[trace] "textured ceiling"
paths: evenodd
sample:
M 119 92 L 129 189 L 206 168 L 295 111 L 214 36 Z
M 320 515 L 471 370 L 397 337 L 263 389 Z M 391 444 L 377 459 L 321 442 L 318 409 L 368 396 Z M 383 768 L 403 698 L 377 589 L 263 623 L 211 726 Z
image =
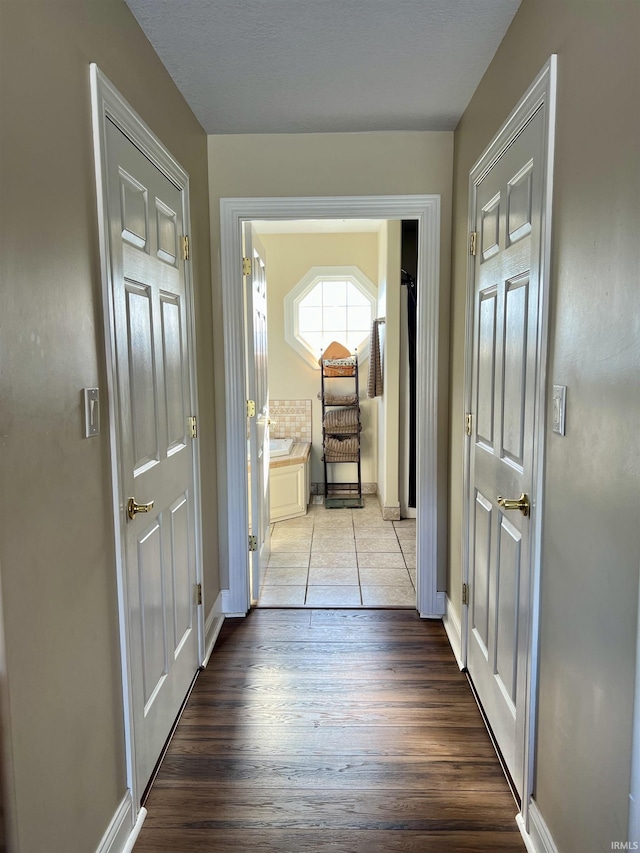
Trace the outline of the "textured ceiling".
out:
M 126 0 L 130 8 L 207 134 L 337 132 L 388 130 L 453 130 L 492 58 L 522 0 Z

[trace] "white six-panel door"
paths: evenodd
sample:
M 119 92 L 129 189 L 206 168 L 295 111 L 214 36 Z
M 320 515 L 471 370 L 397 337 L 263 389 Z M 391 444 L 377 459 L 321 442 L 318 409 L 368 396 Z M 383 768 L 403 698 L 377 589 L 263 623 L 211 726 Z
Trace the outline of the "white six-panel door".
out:
M 180 190 L 166 177 L 108 120 L 106 134 L 109 218 L 120 440 L 121 481 L 127 497 L 148 508 L 129 518 L 126 505 L 122 507 L 130 648 L 136 784 L 139 795 L 144 790 L 198 666 L 195 527 L 196 511 L 192 439 L 189 431 L 190 373 L 184 264 L 181 251 L 183 201 Z
M 247 344 L 247 397 L 255 403 L 255 416 L 249 419 L 250 533 L 256 537 L 256 550 L 251 553 L 251 602 L 258 600 L 270 553 L 269 427 L 268 362 L 267 339 L 267 296 L 266 251 L 250 222 L 244 225 L 244 255 L 251 260 L 251 272 L 245 277 Z
M 537 351 L 539 343 L 539 267 L 536 250 L 539 245 L 543 169 L 544 115 L 540 109 L 477 186 L 475 221 L 477 244 L 475 263 L 472 386 L 472 429 L 469 486 L 469 571 L 470 589 L 467 667 L 516 788 L 522 793 L 530 605 L 530 510 L 513 507 L 498 500 L 535 502 L 532 495 Z

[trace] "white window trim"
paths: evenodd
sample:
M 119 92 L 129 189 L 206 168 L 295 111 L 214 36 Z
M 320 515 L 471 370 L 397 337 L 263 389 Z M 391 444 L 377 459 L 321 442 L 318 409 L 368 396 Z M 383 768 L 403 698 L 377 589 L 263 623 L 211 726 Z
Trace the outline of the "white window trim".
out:
M 285 340 L 300 357 L 314 369 L 319 370 L 318 358 L 320 354 L 311 349 L 304 340 L 299 331 L 298 306 L 308 293 L 321 281 L 331 281 L 352 280 L 365 294 L 371 300 L 372 318 L 374 320 L 377 304 L 377 288 L 365 274 L 356 265 L 338 266 L 313 266 L 284 298 L 284 312 Z M 360 363 L 369 356 L 369 340 L 367 339 L 358 349 L 358 355 Z

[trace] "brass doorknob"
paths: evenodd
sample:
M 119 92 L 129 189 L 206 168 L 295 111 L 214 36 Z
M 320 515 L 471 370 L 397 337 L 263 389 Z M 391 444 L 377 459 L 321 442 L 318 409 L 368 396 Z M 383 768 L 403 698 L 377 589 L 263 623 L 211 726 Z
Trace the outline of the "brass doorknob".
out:
M 529 516 L 530 504 L 528 496 L 523 492 L 518 500 L 506 499 L 501 496 L 496 497 L 498 504 L 506 510 L 514 510 L 518 509 L 522 512 L 523 516 Z
M 133 497 L 128 499 L 127 508 L 128 516 L 132 521 L 137 513 L 147 513 L 152 509 L 154 505 L 154 500 L 146 504 L 138 504 Z

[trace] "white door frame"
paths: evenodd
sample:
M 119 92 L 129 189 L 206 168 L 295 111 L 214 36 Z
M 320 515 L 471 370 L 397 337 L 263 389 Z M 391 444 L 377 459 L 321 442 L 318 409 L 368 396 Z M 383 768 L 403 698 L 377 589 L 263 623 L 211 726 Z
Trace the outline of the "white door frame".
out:
M 184 229 L 186 234 L 190 234 L 189 197 L 189 176 L 96 65 L 92 63 L 90 67 L 93 137 L 97 194 L 97 206 L 102 286 L 107 388 L 108 413 L 118 606 L 127 782 L 134 822 L 139 806 L 141 793 L 136 784 L 132 694 L 132 675 L 127 592 L 125 573 L 125 533 L 124 526 L 126 495 L 123 489 L 119 404 L 117 392 L 117 372 L 113 302 L 108 200 L 106 121 L 110 119 L 162 173 L 182 192 Z M 194 299 L 190 264 L 185 264 L 185 274 L 191 411 L 197 416 L 197 396 Z M 202 551 L 200 467 L 198 441 L 193 441 L 194 508 L 195 512 L 196 582 L 202 583 Z M 204 661 L 204 635 L 203 606 L 197 609 L 198 659 Z
M 266 261 L 266 252 L 259 236 L 252 227 L 247 227 L 243 235 L 244 243 L 243 253 L 251 259 L 251 269 L 247 276 L 243 276 L 246 311 L 245 316 L 251 330 L 247 335 L 247 346 L 244 351 L 253 355 L 253 359 L 248 358 L 247 368 L 247 391 L 256 406 L 256 416 L 250 419 L 249 434 L 249 456 L 247 470 L 251 472 L 249 478 L 248 502 L 251 507 L 251 531 L 257 541 L 257 547 L 251 558 L 251 593 L 253 601 L 257 602 L 270 555 L 271 545 L 270 516 L 269 423 L 268 358 L 268 314 L 267 307 L 268 269 Z M 266 280 L 264 293 L 266 320 L 265 336 L 267 351 L 262 353 L 263 357 L 256 359 L 256 279 L 260 262 Z M 263 378 L 265 382 L 266 397 L 261 399 L 261 384 Z M 261 442 L 259 425 L 261 418 L 264 422 Z M 262 457 L 259 451 L 262 445 Z
M 417 567 L 417 609 L 422 617 L 441 617 L 444 612 L 444 592 L 438 593 L 437 586 L 439 501 L 437 475 L 438 437 L 438 388 L 440 195 L 402 196 L 251 198 L 224 198 L 220 200 L 223 313 L 224 330 L 226 437 L 225 453 L 227 476 L 220 484 L 220 506 L 226 508 L 227 516 L 221 519 L 221 526 L 227 529 L 227 553 L 222 555 L 229 568 L 229 589 L 223 592 L 223 610 L 228 615 L 245 615 L 249 607 L 249 572 L 247 542 L 248 527 L 246 463 L 245 332 L 242 273 L 242 224 L 254 220 L 357 219 L 417 220 L 419 225 L 418 274 L 418 319 L 417 362 L 424 367 L 417 391 Z M 444 445 L 446 436 L 440 436 L 440 450 Z
M 536 357 L 537 383 L 534 406 L 534 438 L 530 558 L 531 562 L 530 615 L 528 630 L 528 652 L 525 725 L 524 761 L 521 812 L 518 816 L 518 823 L 525 832 L 529 832 L 529 811 L 533 803 L 538 685 L 539 622 L 545 439 L 549 303 L 550 277 L 552 195 L 556 114 L 557 56 L 552 55 L 495 137 L 470 172 L 468 233 L 474 232 L 477 186 L 539 109 L 544 109 L 545 160 L 543 164 L 542 216 L 540 226 L 540 277 L 538 311 L 539 335 Z M 472 379 L 475 260 L 470 256 L 467 273 L 467 288 L 464 395 L 466 412 L 473 412 L 472 395 Z M 470 578 L 468 529 L 470 517 L 469 499 L 471 438 L 465 434 L 464 441 L 462 552 L 462 581 L 467 584 Z M 461 652 L 463 668 L 467 666 L 469 630 L 468 607 L 463 607 L 461 621 Z

